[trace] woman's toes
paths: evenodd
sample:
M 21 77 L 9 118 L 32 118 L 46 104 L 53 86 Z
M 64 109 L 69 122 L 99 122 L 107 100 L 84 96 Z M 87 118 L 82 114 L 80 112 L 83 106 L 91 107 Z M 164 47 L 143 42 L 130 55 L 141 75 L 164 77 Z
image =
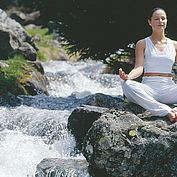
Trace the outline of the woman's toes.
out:
M 173 122 L 173 121 L 177 121 L 177 114 L 174 112 L 172 111 L 167 114 L 167 115 L 170 121 Z

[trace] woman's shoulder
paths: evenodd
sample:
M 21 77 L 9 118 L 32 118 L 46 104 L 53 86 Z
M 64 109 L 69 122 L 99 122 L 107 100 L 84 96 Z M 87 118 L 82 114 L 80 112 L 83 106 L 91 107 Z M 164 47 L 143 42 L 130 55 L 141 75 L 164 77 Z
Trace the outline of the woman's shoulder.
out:
M 168 37 L 165 39 L 172 41 L 173 44 L 176 45 L 177 45 L 177 41 L 169 38 Z
M 136 44 L 136 47 L 140 48 L 144 48 L 145 50 L 146 46 L 146 38 L 144 38 L 139 40 L 138 40 Z
M 173 40 L 172 41 L 174 45 L 177 45 L 177 41 Z
M 177 41 L 175 40 L 173 40 L 169 38 L 167 39 L 171 40 L 177 52 Z
M 138 45 L 140 43 L 141 44 L 146 43 L 146 38 L 144 38 L 137 41 Z

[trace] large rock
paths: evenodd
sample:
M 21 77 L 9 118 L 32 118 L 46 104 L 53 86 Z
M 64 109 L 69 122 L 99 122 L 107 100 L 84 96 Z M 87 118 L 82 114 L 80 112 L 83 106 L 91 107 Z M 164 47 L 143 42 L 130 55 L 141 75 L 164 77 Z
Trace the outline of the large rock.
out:
M 32 61 L 34 62 L 30 61 L 28 62 L 34 67 L 30 67 L 23 65 L 20 66 L 22 70 L 23 68 L 24 73 L 23 76 L 20 80 L 12 71 L 12 74 L 14 74 L 14 78 L 16 79 L 16 83 L 19 83 L 17 84 L 12 83 L 14 82 L 9 82 L 4 79 L 4 74 L 6 74 L 6 72 L 4 71 L 6 67 L 9 67 L 9 65 L 4 62 L 0 62 L 0 69 L 1 71 L 0 76 L 2 76 L 0 84 L 0 95 L 5 95 L 9 92 L 15 95 L 22 95 L 26 94 L 35 95 L 39 93 L 45 93 L 46 95 L 50 95 L 49 94 L 47 90 L 48 81 L 44 73 L 43 67 L 40 62 Z M 7 75 L 9 74 L 8 72 Z
M 145 119 L 141 119 L 134 114 L 129 112 L 117 111 L 111 111 L 111 112 L 102 114 L 102 115 L 99 119 L 95 121 L 89 130 L 84 139 L 83 149 L 83 153 L 90 165 L 90 169 L 92 176 L 103 177 L 141 177 L 145 176 L 152 177 L 177 177 L 177 152 L 176 154 L 177 147 L 177 123 L 171 123 L 166 117 L 162 118 L 158 118 L 150 117 Z
M 26 79 L 24 83 L 22 83 L 25 87 L 26 91 L 27 89 L 28 94 L 33 95 L 35 95 L 39 93 L 46 93 L 44 94 L 49 95 L 48 90 L 47 92 L 47 87 L 46 87 L 48 84 L 47 78 L 45 76 L 38 73 L 34 71 L 31 71 L 28 77 L 26 77 Z
M 77 148 L 81 149 L 82 143 L 85 136 L 87 132 L 92 125 L 94 121 L 98 119 L 101 115 L 103 113 L 107 111 L 108 111 L 108 109 L 94 106 L 83 105 L 83 106 L 76 108 L 69 117 L 68 120 L 68 128 L 75 137 L 77 145 Z
M 9 10 L 8 16 L 18 22 L 22 25 L 27 25 L 33 23 L 34 23 L 39 19 L 40 15 L 40 11 L 35 11 L 31 13 L 28 13 L 26 14 L 20 11 L 16 10 L 11 10 L 10 12 Z
M 43 159 L 40 164 L 37 165 L 37 168 L 36 172 L 35 177 L 56 177 L 77 177 L 87 177 L 89 176 L 88 171 L 88 164 L 85 159 L 75 159 L 71 158 L 65 159 L 49 158 L 47 159 Z
M 44 94 L 49 95 L 48 91 L 47 90 L 47 85 L 49 84 L 47 79 L 45 75 L 44 74 L 44 69 L 41 63 L 36 61 L 30 61 L 28 62 L 32 64 L 31 65 L 39 72 L 33 71 L 35 70 L 27 71 L 29 75 L 29 77 L 26 77 L 26 79 L 24 83 L 23 83 L 25 87 L 25 88 L 30 95 L 35 95 L 39 93 L 46 93 Z
M 9 92 L 8 93 L 4 95 L 0 95 L 0 106 L 11 106 L 11 107 L 20 105 L 21 104 L 21 100 L 16 96 L 12 94 Z M 0 126 L 1 127 L 3 127 L 3 125 Z
M 36 60 L 36 51 L 38 50 L 38 46 L 34 43 L 32 37 L 28 35 L 20 24 L 14 20 L 8 17 L 8 16 L 4 11 L 0 9 L 0 34 L 1 38 L 0 45 L 0 58 L 6 58 L 11 54 L 16 53 L 20 53 L 24 55 L 27 60 L 31 60 L 32 61 Z
M 97 94 L 89 95 L 81 99 L 80 100 L 78 104 L 83 105 L 81 106 L 76 108 L 69 117 L 68 122 L 68 128 L 75 137 L 76 138 L 77 148 L 79 148 L 80 150 L 83 140 L 83 139 L 89 129 L 92 125 L 94 121 L 98 119 L 101 115 L 103 113 L 109 110 L 108 108 L 112 108 L 111 109 L 119 107 L 124 103 L 123 102 L 122 98 L 109 96 L 110 95 L 105 95 L 101 93 L 95 93 Z
M 124 102 L 123 101 L 123 97 L 115 97 L 107 95 L 100 93 L 95 93 L 97 94 L 89 95 L 88 96 L 83 98 L 81 101 L 82 103 L 83 101 L 85 105 L 98 106 L 98 107 L 111 108 L 115 108 L 119 107 L 120 103 Z

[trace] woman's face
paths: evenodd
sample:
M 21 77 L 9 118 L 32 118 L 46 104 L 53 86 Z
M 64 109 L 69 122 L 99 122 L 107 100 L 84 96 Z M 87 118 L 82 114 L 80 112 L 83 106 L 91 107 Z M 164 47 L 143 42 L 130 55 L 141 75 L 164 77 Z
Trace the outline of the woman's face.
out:
M 166 13 L 162 10 L 158 9 L 160 10 L 156 10 L 152 15 L 151 20 L 148 20 L 149 25 L 151 26 L 153 30 L 164 30 L 166 28 L 167 24 L 167 18 Z

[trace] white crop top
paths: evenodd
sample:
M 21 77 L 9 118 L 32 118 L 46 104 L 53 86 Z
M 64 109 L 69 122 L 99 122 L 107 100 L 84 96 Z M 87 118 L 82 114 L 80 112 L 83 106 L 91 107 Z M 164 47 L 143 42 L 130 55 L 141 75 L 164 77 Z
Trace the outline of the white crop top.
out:
M 167 44 L 163 51 L 158 50 L 152 42 L 150 38 L 148 36 L 146 39 L 146 47 L 144 55 L 144 73 L 171 73 L 172 67 L 175 61 L 176 52 L 172 41 L 171 40 L 167 38 Z

